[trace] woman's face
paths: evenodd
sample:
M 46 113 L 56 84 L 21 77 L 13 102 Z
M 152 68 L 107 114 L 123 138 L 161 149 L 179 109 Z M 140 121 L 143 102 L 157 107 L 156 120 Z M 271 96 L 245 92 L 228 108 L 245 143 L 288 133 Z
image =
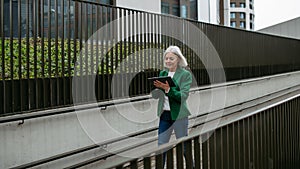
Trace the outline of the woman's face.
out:
M 164 62 L 165 62 L 166 68 L 167 68 L 172 71 L 175 71 L 177 67 L 179 60 L 178 56 L 170 52 L 166 54 Z

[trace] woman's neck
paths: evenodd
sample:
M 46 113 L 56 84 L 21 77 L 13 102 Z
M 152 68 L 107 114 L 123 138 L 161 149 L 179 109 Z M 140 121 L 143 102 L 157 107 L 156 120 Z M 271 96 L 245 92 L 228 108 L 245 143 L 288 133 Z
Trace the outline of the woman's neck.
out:
M 177 67 L 175 67 L 170 69 L 169 68 L 169 72 L 176 72 Z

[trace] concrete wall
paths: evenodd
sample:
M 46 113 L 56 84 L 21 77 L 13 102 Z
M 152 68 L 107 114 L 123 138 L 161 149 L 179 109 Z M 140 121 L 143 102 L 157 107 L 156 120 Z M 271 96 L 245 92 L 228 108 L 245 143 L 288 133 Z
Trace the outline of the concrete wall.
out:
M 95 144 L 99 144 L 109 140 L 147 129 L 157 127 L 158 123 L 156 112 L 157 100 L 150 99 L 145 101 L 129 102 L 121 104 L 109 106 L 105 108 L 96 108 L 78 111 L 65 114 L 44 117 L 26 120 L 22 124 L 22 121 L 18 121 L 0 124 L 0 168 L 7 168 L 27 163 L 83 147 Z M 192 113 L 191 117 L 217 110 L 221 110 L 226 107 L 242 103 L 248 101 L 285 89 L 295 86 L 300 84 L 300 71 L 295 73 L 278 75 L 274 77 L 263 78 L 252 81 L 239 82 L 221 85 L 214 87 L 205 89 L 205 87 L 192 91 L 188 100 L 188 105 Z M 59 165 L 57 164 L 56 168 L 61 168 L 68 163 L 73 162 L 64 160 Z M 47 111 L 35 112 L 35 114 L 42 114 Z M 126 146 L 125 143 L 119 146 Z
M 219 4 L 219 0 L 198 0 L 198 21 L 203 22 L 215 24 L 219 24 L 219 18 L 220 14 L 218 9 Z
M 257 30 L 259 32 L 275 35 L 280 36 L 292 38 L 296 39 L 300 39 L 300 17 L 293 19 L 288 21 L 271 26 L 263 29 Z
M 116 0 L 116 6 L 121 7 L 123 7 L 133 9 L 145 11 L 156 13 L 161 13 L 161 0 L 150 0 L 152 1 L 144 0 Z
M 198 0 L 198 21 L 215 24 L 219 24 L 219 15 L 220 15 L 218 10 L 219 0 Z M 116 6 L 139 10 L 146 11 L 154 13 L 161 13 L 161 0 L 154 0 L 150 1 L 146 0 L 138 0 L 140 1 L 134 0 L 116 0 Z

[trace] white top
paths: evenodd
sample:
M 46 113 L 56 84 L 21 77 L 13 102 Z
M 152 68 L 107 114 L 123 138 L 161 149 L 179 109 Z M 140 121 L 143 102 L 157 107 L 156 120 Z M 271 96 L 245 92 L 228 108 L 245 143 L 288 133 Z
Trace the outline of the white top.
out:
M 164 110 L 170 111 L 170 106 L 168 97 L 165 95 L 164 98 L 165 96 L 163 109 Z M 175 73 L 176 72 L 169 72 L 168 75 L 168 77 L 169 75 L 172 79 L 173 77 Z

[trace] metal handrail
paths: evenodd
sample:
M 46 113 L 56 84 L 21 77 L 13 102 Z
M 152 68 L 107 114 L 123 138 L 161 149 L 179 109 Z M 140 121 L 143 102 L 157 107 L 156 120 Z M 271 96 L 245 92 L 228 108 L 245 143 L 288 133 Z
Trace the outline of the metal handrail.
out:
M 133 102 L 141 101 L 150 99 L 152 97 L 149 95 L 145 95 L 143 96 L 139 96 L 126 99 L 122 99 L 110 101 L 101 102 L 92 104 L 78 105 L 69 107 L 52 109 L 48 110 L 38 111 L 34 112 L 30 112 L 22 114 L 18 114 L 10 116 L 4 116 L 0 117 L 0 123 L 6 123 L 16 121 L 22 121 L 19 123 L 24 123 L 24 120 L 42 117 L 57 115 L 63 114 L 72 113 L 76 111 L 80 111 L 85 110 L 92 109 L 96 108 L 105 109 L 110 106 Z M 300 73 L 300 71 L 296 71 L 294 72 L 284 73 L 275 75 L 271 75 L 257 78 L 253 78 L 249 79 L 233 81 L 230 82 L 214 84 L 210 85 L 206 85 L 190 89 L 190 93 L 192 93 L 198 91 L 210 89 L 220 88 L 229 86 L 238 85 L 245 83 L 248 83 L 260 81 L 282 76 L 291 76 L 289 75 Z

